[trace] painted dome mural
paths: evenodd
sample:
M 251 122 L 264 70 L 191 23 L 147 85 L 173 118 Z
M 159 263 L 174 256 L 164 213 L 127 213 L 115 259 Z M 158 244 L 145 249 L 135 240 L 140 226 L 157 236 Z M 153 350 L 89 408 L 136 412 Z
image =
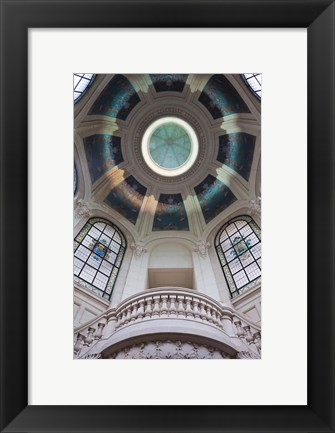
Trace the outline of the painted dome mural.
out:
M 83 187 L 96 207 L 108 212 L 120 222 L 145 236 L 158 232 L 177 231 L 193 235 L 204 230 L 228 212 L 233 212 L 238 203 L 246 202 L 256 194 L 257 172 L 260 162 L 260 119 L 246 96 L 249 90 L 241 77 L 237 75 L 165 74 L 130 74 L 98 75 L 82 99 L 84 104 L 75 138 L 77 149 L 76 167 L 83 166 L 89 174 L 83 181 Z

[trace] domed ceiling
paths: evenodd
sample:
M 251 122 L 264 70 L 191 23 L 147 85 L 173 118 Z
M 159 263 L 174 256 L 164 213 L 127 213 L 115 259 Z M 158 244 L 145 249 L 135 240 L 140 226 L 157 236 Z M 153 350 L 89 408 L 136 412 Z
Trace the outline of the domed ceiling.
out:
M 244 206 L 257 195 L 257 184 L 259 180 L 260 150 L 260 102 L 250 92 L 240 75 L 158 74 L 129 74 L 101 75 L 97 74 L 90 88 L 75 107 L 75 141 L 76 193 L 90 203 L 90 207 L 103 210 L 129 229 L 144 236 L 160 232 L 172 231 L 187 232 L 196 236 L 202 233 L 208 225 L 214 225 L 224 217 Z

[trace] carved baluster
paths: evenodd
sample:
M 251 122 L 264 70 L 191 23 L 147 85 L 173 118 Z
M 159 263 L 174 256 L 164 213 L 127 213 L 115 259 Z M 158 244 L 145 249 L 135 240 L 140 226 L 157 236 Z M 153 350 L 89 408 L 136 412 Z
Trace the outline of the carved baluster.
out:
M 129 321 L 133 322 L 137 319 L 138 315 L 138 306 L 137 302 L 134 302 L 132 305 L 133 309 L 131 315 L 131 320 Z
M 222 318 L 222 313 L 218 310 L 216 310 L 217 322 L 217 326 L 221 329 L 223 329 Z
M 246 341 L 250 344 L 249 345 L 253 342 L 254 339 L 249 325 L 243 327 L 245 332 L 245 337 Z
M 212 320 L 214 324 L 214 325 L 218 326 L 218 322 L 217 311 L 215 307 L 213 307 L 212 310 Z
M 95 331 L 95 329 L 91 327 L 89 329 L 88 327 L 88 332 L 86 337 L 85 340 L 84 345 L 86 346 L 90 346 L 90 345 L 93 341 L 93 335 Z
M 193 307 L 194 317 L 196 320 L 200 319 L 200 311 L 198 306 L 199 304 L 199 300 L 196 298 L 194 298 L 193 301 Z
M 212 312 L 211 314 L 211 309 L 210 305 L 207 304 L 206 307 L 207 315 L 207 319 L 209 323 L 213 323 Z
M 124 309 L 122 313 L 121 321 L 120 322 L 120 326 L 123 326 L 125 324 L 127 312 L 126 313 L 126 309 Z
M 145 313 L 145 317 L 150 318 L 152 313 L 152 298 L 147 298 L 147 303 Z
M 138 314 L 138 318 L 141 319 L 144 317 L 144 303 L 145 303 L 143 299 L 142 298 L 139 302 L 139 306 L 137 314 Z
M 254 337 L 252 333 L 249 325 L 245 326 L 244 325 L 244 329 L 246 334 L 245 338 L 248 343 L 255 353 L 257 353 L 259 352 L 257 347 L 254 341 Z
M 236 331 L 236 335 L 240 338 L 244 336 L 244 332 L 241 325 L 241 321 L 237 320 L 239 321 L 235 321 L 234 323 L 236 327 L 237 333 Z
M 207 321 L 207 314 L 205 308 L 205 304 L 201 299 L 200 302 L 200 314 L 201 318 L 203 321 Z
M 74 348 L 74 353 L 78 355 L 83 345 L 85 337 L 82 334 L 78 333 L 76 342 Z
M 126 310 L 127 310 L 126 318 L 125 322 L 126 326 L 130 321 L 132 309 L 132 307 L 133 306 L 129 305 Z
M 233 323 L 232 318 L 224 313 L 221 319 L 221 322 L 223 330 L 227 335 L 231 336 L 235 336 L 235 331 L 233 327 Z
M 98 323 L 98 329 L 96 333 L 95 332 L 95 337 L 93 338 L 97 339 L 101 339 L 103 334 L 103 330 L 105 326 L 105 324 L 103 323 Z
M 153 297 L 154 301 L 154 304 L 152 317 L 154 317 L 156 318 L 160 316 L 160 296 L 158 295 Z
M 161 316 L 162 316 L 166 317 L 168 313 L 168 307 L 167 303 L 168 297 L 167 295 L 162 295 L 162 301 L 161 312 Z
M 104 330 L 103 334 L 105 338 L 109 337 L 111 335 L 115 332 L 117 324 L 117 318 L 115 314 L 110 314 L 107 320 L 107 324 Z M 122 316 L 120 312 L 119 314 L 120 320 Z
M 169 298 L 170 298 L 170 302 L 169 315 L 171 316 L 175 316 L 176 314 L 176 296 L 174 295 L 170 295 Z
M 186 310 L 185 308 L 186 316 L 189 317 L 193 317 L 194 315 L 191 305 L 192 298 L 187 296 L 185 297 L 186 303 Z
M 258 330 L 254 335 L 254 341 L 259 353 L 261 354 L 261 334 Z
M 120 314 L 117 314 L 116 319 L 117 320 L 116 325 L 116 329 L 117 329 L 119 328 L 121 324 L 122 314 L 118 313 Z
M 185 317 L 186 315 L 184 307 L 184 298 L 185 297 L 177 295 L 179 296 L 177 296 L 178 302 L 178 306 L 177 313 L 178 311 L 178 316 L 183 316 Z

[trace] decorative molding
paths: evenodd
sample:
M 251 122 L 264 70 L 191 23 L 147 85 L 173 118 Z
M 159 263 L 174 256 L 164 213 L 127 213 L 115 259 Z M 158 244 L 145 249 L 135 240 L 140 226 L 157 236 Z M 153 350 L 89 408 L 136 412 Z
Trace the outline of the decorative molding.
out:
M 195 247 L 193 251 L 198 253 L 201 257 L 205 258 L 207 256 L 209 247 L 210 247 L 210 243 L 209 242 L 201 241 L 199 242 L 198 242 L 196 247 Z
M 242 351 L 237 354 L 235 358 L 238 359 L 260 359 L 259 356 L 258 356 L 251 352 L 247 351 Z
M 249 211 L 251 216 L 261 216 L 261 198 L 259 195 L 256 199 L 252 200 L 249 201 Z
M 158 107 L 141 120 L 132 139 L 132 147 L 136 161 L 140 169 L 152 179 L 153 179 L 164 184 L 177 184 L 184 181 L 193 175 L 199 170 L 205 157 L 207 147 L 208 148 L 205 134 L 198 120 L 185 109 L 180 107 L 168 106 L 166 107 Z M 142 138 L 146 130 L 153 121 L 166 116 L 173 116 L 178 117 L 190 124 L 195 131 L 197 135 L 199 143 L 199 151 L 197 159 L 189 170 L 179 176 L 171 177 L 166 177 L 158 174 L 151 170 L 145 162 L 142 153 L 141 146 Z
M 130 326 L 132 331 L 150 328 L 151 324 L 156 331 L 162 326 L 166 329 L 166 321 L 178 320 L 181 327 L 178 332 L 156 338 L 166 338 L 170 342 L 174 340 L 173 352 L 170 345 L 168 357 L 175 358 L 174 352 L 182 353 L 183 344 L 188 344 L 190 337 L 183 335 L 185 325 L 185 331 L 190 329 L 190 325 L 206 338 L 210 333 L 213 337 L 209 343 L 219 352 L 222 350 L 227 351 L 222 345 L 222 341 L 230 346 L 235 357 L 236 352 L 241 351 L 253 352 L 257 357 L 261 352 L 261 331 L 259 326 L 244 318 L 237 312 L 219 303 L 208 296 L 196 292 L 192 289 L 187 289 L 172 287 L 166 287 L 142 292 L 125 299 L 116 307 L 111 307 L 95 319 L 75 329 L 75 340 L 74 351 L 76 356 L 82 346 L 91 347 L 91 351 L 85 349 L 80 357 L 84 358 L 87 354 L 99 352 L 103 353 L 103 358 L 124 349 L 119 345 L 113 349 L 113 343 L 109 339 L 118 339 L 117 334 L 121 331 L 125 339 L 128 334 L 127 327 Z M 140 332 L 136 341 L 138 351 L 138 344 L 142 342 L 148 344 L 153 338 L 152 333 Z M 94 347 L 95 343 L 104 340 L 103 346 Z M 238 336 L 229 343 L 226 336 Z M 188 355 L 184 358 L 191 357 L 190 353 L 194 348 L 188 347 Z M 125 346 L 133 347 L 131 342 L 124 342 Z M 208 339 L 201 342 L 195 341 L 200 344 L 207 344 Z M 131 357 L 125 350 L 124 357 Z M 183 340 L 188 343 L 175 343 Z M 105 325 L 113 322 L 113 326 Z M 205 359 L 205 353 L 200 356 Z M 222 358 L 222 355 L 213 357 Z
M 216 348 L 202 344 L 196 344 L 189 341 L 179 341 L 166 340 L 162 341 L 151 341 L 135 344 L 121 349 L 110 355 L 110 358 L 117 359 L 231 359 L 230 355 Z
M 89 354 L 87 355 L 80 359 L 101 359 L 102 357 L 101 353 L 91 353 L 93 354 Z
M 130 246 L 130 247 L 134 252 L 137 257 L 140 257 L 142 254 L 147 252 L 148 251 L 146 247 L 141 243 L 135 243 L 133 242 Z
M 82 199 L 78 199 L 77 204 L 77 206 L 75 210 L 77 217 L 89 217 L 92 215 L 92 211 L 88 205 L 89 204 Z

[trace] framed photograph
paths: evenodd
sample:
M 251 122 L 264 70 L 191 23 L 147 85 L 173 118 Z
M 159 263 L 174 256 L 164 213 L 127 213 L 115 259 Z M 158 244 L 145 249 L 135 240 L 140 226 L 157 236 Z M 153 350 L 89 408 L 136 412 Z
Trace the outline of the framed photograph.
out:
M 2 186 L 1 197 L 1 432 L 33 431 L 202 431 L 333 431 L 333 253 L 334 39 L 334 1 L 213 2 L 57 2 L 28 2 L 2 2 L 1 89 L 2 112 L 1 161 Z
M 75 98 L 74 137 L 74 359 L 148 359 L 153 360 L 212 359 L 261 359 L 261 230 L 260 226 L 261 132 L 261 74 L 165 74 L 92 74 L 76 73 L 74 77 Z

